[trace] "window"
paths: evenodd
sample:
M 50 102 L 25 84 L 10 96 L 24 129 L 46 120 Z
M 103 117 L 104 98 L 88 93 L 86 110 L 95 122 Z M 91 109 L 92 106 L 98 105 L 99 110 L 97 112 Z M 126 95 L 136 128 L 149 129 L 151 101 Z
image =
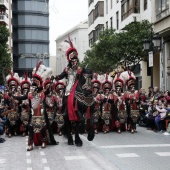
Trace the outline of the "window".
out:
M 147 1 L 148 0 L 144 0 L 144 10 L 148 9 L 147 8 L 147 4 L 148 6 Z
M 113 29 L 113 18 L 111 16 L 110 21 L 110 28 Z
M 95 40 L 96 42 L 99 38 L 100 34 L 104 29 L 102 24 L 100 24 L 96 26 L 95 31 Z
M 111 8 L 111 10 L 113 6 L 112 1 L 113 0 L 110 0 L 110 4 Z
M 103 18 L 104 14 L 104 2 L 99 1 L 96 5 L 95 7 L 94 16 L 94 21 L 97 17 L 101 17 L 102 16 Z
M 94 31 L 92 31 L 89 35 L 89 47 L 91 47 L 93 45 L 95 37 L 94 36 Z
M 90 27 L 92 25 L 94 21 L 94 16 L 93 18 L 94 12 L 93 10 L 92 10 L 89 15 L 88 18 L 88 22 Z
M 158 0 L 160 1 L 156 1 L 156 19 L 158 20 L 170 14 L 169 7 L 169 0 Z
M 108 14 L 108 0 L 106 0 L 106 14 Z
M 121 12 L 122 10 L 121 15 L 121 17 L 122 21 L 127 18 L 127 17 L 133 13 L 140 13 L 140 0 L 122 0 L 121 3 Z
M 118 31 L 119 27 L 119 11 L 117 11 L 116 14 L 116 28 Z

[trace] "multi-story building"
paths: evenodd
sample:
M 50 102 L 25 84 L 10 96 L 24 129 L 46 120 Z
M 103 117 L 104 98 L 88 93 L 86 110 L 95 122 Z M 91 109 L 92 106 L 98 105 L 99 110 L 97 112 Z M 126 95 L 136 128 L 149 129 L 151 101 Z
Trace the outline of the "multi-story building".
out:
M 152 13 L 151 8 L 151 1 L 145 0 L 104 0 L 106 1 L 100 0 L 88 0 L 89 8 L 88 14 L 89 18 L 89 26 L 88 30 L 89 42 L 89 49 L 91 46 L 91 44 L 97 41 L 99 36 L 98 36 L 100 32 L 103 28 L 112 28 L 119 32 L 128 24 L 135 21 L 139 21 L 139 22 L 145 19 L 149 20 L 151 23 L 151 17 Z M 151 76 L 147 70 L 149 70 L 147 63 L 148 62 L 141 62 L 139 66 L 137 67 L 136 68 L 135 73 L 137 80 L 137 85 L 138 89 L 142 87 L 143 88 L 147 89 L 150 84 L 151 80 Z M 142 80 L 142 77 L 146 77 L 144 78 Z
M 12 26 L 11 22 L 12 18 L 12 11 L 11 7 L 12 5 L 12 0 L 0 0 L 0 25 L 4 25 L 8 28 L 10 35 L 8 41 L 9 52 L 11 53 L 11 60 L 12 58 Z
M 78 57 L 80 62 L 82 62 L 84 58 L 86 50 L 88 49 L 88 24 L 87 20 L 82 22 L 81 22 L 76 26 L 69 30 L 65 33 L 60 36 L 56 39 L 56 48 L 57 50 L 60 45 L 60 43 L 65 42 L 63 41 L 68 40 L 68 36 L 69 34 L 70 38 L 78 52 Z M 55 73 L 59 74 L 63 71 L 66 66 L 67 66 L 68 62 L 66 58 L 65 52 L 63 51 L 56 50 L 56 67 L 52 69 L 57 72 Z
M 162 37 L 162 44 L 159 61 L 160 69 L 160 88 L 163 90 L 170 90 L 170 1 L 168 0 L 160 0 L 158 1 L 153 1 L 152 6 L 152 15 L 154 26 L 154 31 L 159 34 L 160 37 Z M 155 78 L 156 80 L 156 75 Z
M 37 61 L 41 58 L 46 66 L 49 66 L 49 4 L 48 6 L 49 1 L 47 0 L 13 0 L 13 6 L 12 4 L 13 10 L 13 63 L 14 71 L 19 73 L 20 76 L 22 76 L 26 70 L 27 71 L 29 72 L 29 76 L 31 76 L 32 70 L 36 65 Z

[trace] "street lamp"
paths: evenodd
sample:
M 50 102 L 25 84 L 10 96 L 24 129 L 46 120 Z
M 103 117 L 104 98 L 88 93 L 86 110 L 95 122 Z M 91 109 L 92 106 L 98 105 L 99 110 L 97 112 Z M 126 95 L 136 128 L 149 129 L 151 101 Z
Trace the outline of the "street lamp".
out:
M 158 36 L 158 34 L 156 34 L 152 36 L 150 40 L 148 39 L 144 39 L 143 44 L 144 50 L 148 51 L 149 62 L 149 66 L 151 69 L 151 87 L 153 87 L 153 59 L 154 53 L 155 53 L 161 50 L 161 37 Z

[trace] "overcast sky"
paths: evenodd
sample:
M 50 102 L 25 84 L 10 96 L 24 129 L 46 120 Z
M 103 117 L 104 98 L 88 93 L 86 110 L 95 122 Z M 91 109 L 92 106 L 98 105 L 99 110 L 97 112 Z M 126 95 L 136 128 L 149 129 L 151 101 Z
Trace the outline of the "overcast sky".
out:
M 50 19 L 50 55 L 56 56 L 56 50 L 55 41 L 58 36 L 63 34 L 78 24 L 82 21 L 88 19 L 88 0 L 51 0 L 49 1 Z

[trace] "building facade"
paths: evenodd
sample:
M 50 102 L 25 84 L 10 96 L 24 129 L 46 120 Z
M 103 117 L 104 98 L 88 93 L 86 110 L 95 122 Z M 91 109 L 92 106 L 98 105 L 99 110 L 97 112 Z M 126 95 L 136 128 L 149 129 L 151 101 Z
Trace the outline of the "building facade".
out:
M 118 32 L 119 32 L 128 24 L 135 21 L 150 20 L 148 21 L 152 22 L 152 2 L 149 0 L 104 0 L 106 1 L 100 0 L 90 0 L 88 1 L 89 7 L 88 15 L 89 23 L 88 33 L 89 41 L 89 48 L 91 47 L 92 43 L 96 42 L 98 40 L 99 34 L 102 29 L 114 29 Z M 135 71 L 135 75 L 137 79 L 137 87 L 138 89 L 143 88 L 148 89 L 151 83 L 151 76 L 148 72 L 148 63 L 146 62 L 141 62 L 139 66 Z
M 56 49 L 58 49 L 59 45 L 66 40 L 68 40 L 68 36 L 69 34 L 70 38 L 78 52 L 78 57 L 80 62 L 82 62 L 84 58 L 85 54 L 84 54 L 88 48 L 88 24 L 87 20 L 81 22 L 76 26 L 69 30 L 65 33 L 57 38 L 56 41 Z M 56 74 L 60 74 L 64 69 L 67 65 L 68 63 L 65 52 L 63 51 L 56 50 L 56 65 L 54 69 L 53 67 L 54 72 L 56 72 Z
M 27 70 L 29 72 L 29 76 L 31 76 L 32 70 L 36 65 L 37 61 L 40 59 L 42 59 L 45 65 L 49 67 L 49 9 L 48 0 L 13 0 L 12 10 L 13 12 L 13 23 L 12 21 L 13 27 L 13 67 L 14 71 L 18 73 L 21 77 Z
M 170 0 L 160 0 L 158 1 L 153 1 L 152 4 L 152 15 L 154 27 L 154 31 L 162 38 L 162 44 L 161 48 L 159 61 L 160 69 L 160 88 L 163 90 L 170 90 Z M 155 79 L 156 81 L 156 76 Z

